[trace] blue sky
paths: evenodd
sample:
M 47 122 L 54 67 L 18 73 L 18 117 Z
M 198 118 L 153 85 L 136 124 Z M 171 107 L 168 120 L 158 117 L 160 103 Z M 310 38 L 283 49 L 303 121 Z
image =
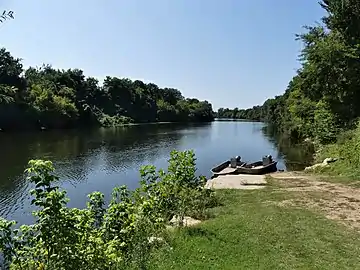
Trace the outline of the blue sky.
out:
M 107 75 L 137 79 L 155 83 L 161 87 L 173 87 L 179 89 L 185 96 L 209 100 L 215 109 L 222 107 L 234 107 L 245 108 L 262 103 L 268 98 L 283 92 L 298 67 L 297 57 L 301 46 L 294 40 L 295 34 L 303 31 L 302 26 L 319 21 L 323 13 L 317 1 L 307 0 L 158 0 L 64 0 L 60 1 L 46 0 L 0 0 L 0 9 L 12 9 L 15 13 L 15 19 L 0 25 L 1 46 L 6 47 L 14 56 L 22 58 L 24 66 L 39 66 L 43 63 L 51 64 L 56 68 L 79 68 L 84 70 L 85 75 L 97 77 L 101 80 Z

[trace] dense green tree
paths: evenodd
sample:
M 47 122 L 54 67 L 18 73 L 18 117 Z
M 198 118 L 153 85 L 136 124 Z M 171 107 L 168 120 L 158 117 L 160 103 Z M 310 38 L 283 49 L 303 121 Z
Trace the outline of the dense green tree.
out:
M 334 140 L 339 129 L 347 129 L 352 127 L 360 115 L 360 108 L 358 104 L 360 97 L 360 2 L 356 0 L 322 0 L 319 5 L 326 11 L 321 24 L 305 27 L 305 32 L 297 35 L 297 39 L 302 41 L 303 47 L 300 56 L 301 67 L 291 81 L 283 95 L 266 101 L 260 108 L 256 106 L 250 109 L 238 111 L 235 118 L 241 118 L 266 121 L 275 125 L 278 129 L 291 135 L 314 138 L 323 143 L 327 143 Z M 217 117 L 231 117 L 231 112 L 227 109 L 220 109 Z
M 132 122 L 141 123 L 161 121 L 181 122 L 192 121 L 213 121 L 213 113 L 211 104 L 206 101 L 200 101 L 196 99 L 185 99 L 179 90 L 171 88 L 161 88 L 152 83 L 147 84 L 141 81 L 107 76 L 101 87 L 95 78 L 85 76 L 81 69 L 57 70 L 48 65 L 44 65 L 38 68 L 31 67 L 24 70 L 20 59 L 14 57 L 3 47 L 0 51 L 0 128 L 5 130 L 12 129 L 37 128 L 43 127 L 48 128 L 68 128 L 81 126 L 98 125 L 110 126 Z

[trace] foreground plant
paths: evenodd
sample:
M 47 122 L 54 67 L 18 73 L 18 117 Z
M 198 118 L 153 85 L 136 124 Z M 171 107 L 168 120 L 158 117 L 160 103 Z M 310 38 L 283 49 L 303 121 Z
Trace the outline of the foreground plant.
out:
M 138 269 L 147 269 L 152 249 L 157 246 L 148 239 L 152 237 L 161 236 L 168 221 L 174 216 L 179 216 L 181 224 L 185 215 L 191 213 L 196 209 L 205 209 L 203 204 L 211 199 L 209 190 L 204 190 L 205 178 L 195 176 L 195 157 L 193 151 L 178 152 L 173 150 L 169 162 L 168 173 L 162 170 L 156 171 L 155 166 L 146 166 L 141 169 L 141 176 L 140 187 L 133 191 L 128 190 L 125 186 L 115 187 L 109 205 L 105 207 L 104 195 L 98 191 L 89 195 L 89 200 L 86 209 L 68 208 L 66 193 L 52 184 L 59 179 L 54 173 L 54 168 L 51 161 L 31 160 L 26 171 L 28 178 L 35 186 L 31 193 L 34 198 L 31 203 L 38 208 L 32 214 L 37 218 L 34 225 L 22 225 L 17 229 L 13 229 L 16 222 L 0 219 L 0 249 L 3 253 L 4 263 L 4 268 L 17 269 L 118 269 L 132 266 Z

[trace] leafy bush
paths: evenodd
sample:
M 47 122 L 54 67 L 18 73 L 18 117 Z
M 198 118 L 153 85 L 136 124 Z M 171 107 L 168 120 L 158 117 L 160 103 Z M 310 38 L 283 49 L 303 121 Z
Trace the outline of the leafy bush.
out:
M 335 124 L 335 117 L 332 113 L 327 103 L 323 101 L 319 101 L 316 106 L 316 109 L 314 113 L 314 133 L 316 138 L 321 144 L 325 144 L 333 142 L 336 140 L 336 135 L 338 131 L 338 130 Z
M 53 173 L 54 169 L 51 161 L 33 160 L 29 161 L 29 167 L 26 171 L 29 179 L 36 187 L 30 193 L 34 197 L 31 203 L 38 208 L 33 214 L 37 218 L 34 225 L 22 225 L 17 229 L 13 229 L 16 222 L 0 219 L 0 249 L 3 253 L 5 263 L 4 267 L 12 269 L 118 269 L 126 267 L 134 267 L 138 269 L 146 269 L 152 249 L 157 246 L 148 239 L 152 237 L 160 237 L 164 232 L 166 223 L 175 215 L 179 217 L 182 223 L 184 216 L 197 210 L 199 213 L 214 201 L 212 191 L 204 188 L 205 181 L 204 177 L 195 177 L 195 154 L 191 151 L 178 152 L 173 150 L 170 157 L 168 171 L 161 170 L 157 171 L 154 166 L 146 166 L 141 169 L 141 176 L 140 187 L 133 191 L 128 190 L 125 186 L 114 188 L 109 205 L 105 207 L 104 195 L 99 192 L 90 193 L 86 209 L 67 208 L 68 199 L 65 192 L 52 184 L 59 178 Z
M 350 177 L 358 178 L 360 175 L 360 122 L 355 130 L 347 131 L 343 132 L 339 135 L 336 143 L 324 146 L 321 148 L 317 155 L 317 160 L 320 162 L 328 157 L 332 157 L 339 158 L 339 160 L 328 167 L 323 168 L 322 172 L 328 172 L 332 174 Z
M 108 76 L 104 79 L 101 86 L 98 80 L 92 77 L 86 77 L 81 69 L 58 70 L 48 65 L 44 65 L 35 68 L 31 67 L 24 69 L 20 59 L 13 56 L 4 48 L 0 48 L 0 106 L 1 112 L 0 125 L 2 129 L 7 130 L 34 128 L 38 128 L 39 123 L 48 129 L 55 128 L 86 126 L 101 124 L 105 126 L 115 126 L 132 122 L 145 123 L 161 121 L 177 122 L 200 121 L 213 121 L 212 106 L 208 101 L 202 101 L 192 98 L 185 98 L 178 89 L 168 88 L 161 88 L 153 83 L 146 83 L 142 81 Z M 13 108 L 17 109 L 19 117 L 14 118 Z
M 106 114 L 102 114 L 99 119 L 99 122 L 101 126 L 106 127 L 111 127 L 120 126 L 125 124 L 129 124 L 135 122 L 130 117 L 114 115 L 115 116 L 110 116 Z

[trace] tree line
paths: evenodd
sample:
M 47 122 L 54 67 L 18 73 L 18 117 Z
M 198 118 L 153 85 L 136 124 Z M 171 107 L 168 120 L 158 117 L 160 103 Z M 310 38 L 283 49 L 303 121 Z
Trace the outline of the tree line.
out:
M 3 47 L 0 51 L 0 130 L 43 128 L 66 128 L 95 125 L 110 126 L 128 123 L 167 122 L 200 122 L 213 120 L 213 114 L 212 105 L 206 101 L 200 101 L 194 98 L 185 98 L 178 89 L 170 88 L 161 88 L 153 83 L 144 83 L 143 81 L 107 76 L 101 86 L 96 78 L 85 76 L 82 70 L 78 69 L 59 70 L 53 68 L 49 65 L 43 65 L 39 67 L 30 67 L 24 70 L 20 59 L 13 56 Z
M 295 37 L 303 42 L 303 46 L 300 56 L 301 67 L 290 81 L 284 94 L 267 100 L 261 105 L 245 110 L 220 109 L 217 113 L 217 117 L 227 117 L 251 119 L 265 121 L 274 125 L 281 131 L 294 138 L 313 138 L 322 143 L 329 143 L 335 140 L 340 130 L 353 128 L 360 114 L 360 108 L 357 104 L 360 100 L 360 2 L 356 0 L 324 0 L 318 3 L 326 12 L 325 16 L 321 18 L 321 22 L 313 26 L 306 26 L 304 33 L 299 34 Z
M 254 106 L 251 108 L 245 109 L 233 108 L 235 109 L 223 108 L 219 108 L 217 112 L 215 113 L 215 117 L 219 118 L 236 119 L 246 119 L 253 120 L 258 121 L 256 120 L 261 120 L 261 118 L 258 112 L 261 108 L 261 106 Z

